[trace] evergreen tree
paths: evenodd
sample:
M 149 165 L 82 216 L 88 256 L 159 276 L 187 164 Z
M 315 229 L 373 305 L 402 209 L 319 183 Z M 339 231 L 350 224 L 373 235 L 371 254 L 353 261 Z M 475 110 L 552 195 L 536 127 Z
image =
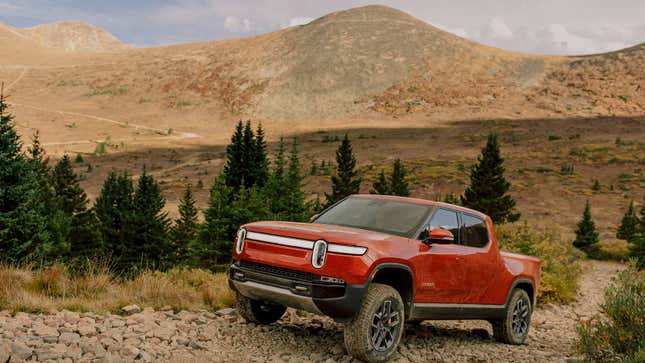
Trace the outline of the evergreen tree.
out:
M 69 244 L 69 253 L 71 257 L 92 257 L 103 253 L 101 236 L 97 228 L 97 221 L 95 215 L 88 207 L 89 202 L 85 192 L 81 187 L 78 176 L 74 173 L 70 159 L 66 153 L 62 159 L 58 162 L 52 171 L 52 181 L 55 205 L 55 209 L 62 214 L 61 222 L 60 226 L 63 240 Z
M 591 216 L 590 205 L 587 200 L 582 218 L 578 224 L 576 232 L 576 238 L 573 243 L 574 246 L 586 252 L 591 257 L 595 256 L 599 249 L 597 243 L 599 242 L 598 237 L 598 232 L 596 231 L 595 224 Z
M 462 205 L 482 212 L 490 216 L 495 223 L 501 223 L 517 221 L 520 217 L 520 213 L 514 213 L 515 205 L 515 201 L 511 196 L 507 194 L 510 188 L 510 183 L 505 179 L 504 174 L 503 158 L 501 157 L 498 140 L 496 134 L 489 134 L 486 146 L 482 149 L 482 153 L 478 160 L 477 164 L 472 168 L 470 178 L 471 183 L 461 198 Z
M 243 141 L 244 127 L 242 121 L 239 121 L 236 127 L 234 134 L 232 135 L 230 144 L 227 146 L 226 151 L 227 161 L 224 167 L 223 172 L 227 186 L 236 189 L 241 185 L 244 179 L 246 168 L 244 161 L 244 146 Z
M 37 130 L 32 139 L 32 144 L 27 152 L 27 156 L 33 167 L 37 175 L 38 183 L 38 193 L 45 206 L 45 211 L 50 238 L 49 243 L 41 246 L 40 258 L 44 261 L 52 261 L 60 258 L 69 253 L 70 249 L 69 242 L 66 237 L 69 229 L 69 221 L 65 213 L 58 208 L 55 198 L 51 173 L 52 171 L 49 165 L 49 160 L 44 149 L 41 144 L 39 133 Z
M 394 162 L 393 169 L 390 180 L 390 190 L 392 195 L 408 197 L 410 195 L 408 182 L 406 181 L 407 172 L 400 159 L 396 159 Z
M 170 250 L 169 254 L 171 262 L 176 265 L 186 263 L 188 258 L 188 253 L 190 246 L 194 243 L 198 236 L 199 229 L 198 216 L 198 211 L 195 205 L 195 201 L 191 187 L 188 184 L 180 201 L 179 208 L 180 217 L 176 220 L 172 230 L 172 234 Z
M 448 193 L 444 199 L 444 202 L 450 204 L 456 205 L 460 205 L 460 201 L 458 197 L 453 193 Z
M 242 144 L 242 179 L 244 187 L 249 188 L 255 184 L 256 168 L 256 148 L 254 133 L 253 132 L 250 121 L 247 121 L 243 129 Z
M 253 151 L 253 161 L 251 171 L 254 181 L 254 185 L 261 188 L 267 183 L 269 176 L 269 165 L 267 155 L 267 148 L 264 131 L 261 125 L 258 125 L 255 135 L 255 139 Z
M 622 219 L 619 227 L 616 234 L 616 238 L 626 240 L 632 242 L 637 235 L 638 231 L 638 227 L 639 221 L 635 211 L 634 204 L 633 200 L 631 200 L 627 210 Z
M 204 212 L 204 222 L 201 227 L 199 239 L 193 243 L 190 249 L 191 259 L 196 267 L 211 269 L 215 269 L 217 265 L 222 265 L 230 258 L 232 250 L 232 242 L 236 233 L 237 226 L 234 226 L 232 218 L 232 208 L 231 203 L 234 191 L 229 187 L 226 184 L 224 175 L 220 175 L 215 181 L 210 191 L 208 207 Z
M 148 174 L 144 168 L 143 172 L 138 181 L 137 187 L 134 194 L 134 204 L 132 226 L 134 230 L 129 241 L 129 246 L 130 253 L 126 256 L 122 256 L 125 261 L 129 259 L 138 258 L 143 263 L 158 267 L 162 266 L 162 262 L 168 259 L 168 231 L 170 223 L 167 214 L 164 210 L 165 206 L 165 199 L 162 194 L 160 186 L 152 176 Z M 131 260 L 133 263 L 137 260 Z
M 632 241 L 629 247 L 629 256 L 635 259 L 636 264 L 636 268 L 640 270 L 645 270 L 645 235 L 637 235 Z
M 285 168 L 287 166 L 285 157 L 286 149 L 284 140 L 282 137 L 279 142 L 273 168 L 267 184 L 263 190 L 263 193 L 268 204 L 271 219 L 284 219 L 288 218 L 286 212 L 288 208 L 287 203 L 287 194 L 288 190 L 286 181 L 287 177 Z
M 303 177 L 301 170 L 301 165 L 299 159 L 297 147 L 297 141 L 294 137 L 289 159 L 289 165 L 285 184 L 287 188 L 286 199 L 286 210 L 287 220 L 300 222 L 307 220 L 308 211 L 305 202 L 305 196 L 302 190 Z
M 35 169 L 32 163 L 26 159 L 21 151 L 22 146 L 13 121 L 13 115 L 8 113 L 4 95 L 0 91 L 0 260 L 18 261 L 28 258 L 39 258 L 42 251 L 49 245 L 51 236 L 49 229 L 47 214 L 47 206 L 43 200 L 40 187 L 39 174 Z
M 638 229 L 638 233 L 642 236 L 645 236 L 645 196 L 643 196 L 643 203 L 641 206 L 639 222 L 640 225 Z
M 124 255 L 129 262 L 130 252 L 130 243 L 133 231 L 134 203 L 134 188 L 132 178 L 125 172 L 121 174 L 111 171 L 104 182 L 101 191 L 94 204 L 93 210 L 99 222 L 99 227 L 98 229 L 101 234 L 106 253 L 112 257 L 116 267 L 124 271 L 130 267 L 124 259 Z
M 390 184 L 385 175 L 384 169 L 381 169 L 378 178 L 373 184 L 373 188 L 374 189 L 370 190 L 370 194 L 390 195 L 391 193 Z
M 359 193 L 361 179 L 356 169 L 356 159 L 353 153 L 351 143 L 347 134 L 346 133 L 336 153 L 337 171 L 336 175 L 333 175 L 331 179 L 332 183 L 332 194 L 326 194 L 327 202 L 327 207 L 350 195 Z
M 269 211 L 266 207 L 266 204 L 257 189 L 254 187 L 249 189 L 240 188 L 235 196 L 233 201 L 231 204 L 231 211 L 230 218 L 233 229 L 232 227 L 231 233 L 228 240 L 227 249 L 223 251 L 224 262 L 228 264 L 232 249 L 232 241 L 234 241 L 238 227 L 247 223 L 266 219 Z

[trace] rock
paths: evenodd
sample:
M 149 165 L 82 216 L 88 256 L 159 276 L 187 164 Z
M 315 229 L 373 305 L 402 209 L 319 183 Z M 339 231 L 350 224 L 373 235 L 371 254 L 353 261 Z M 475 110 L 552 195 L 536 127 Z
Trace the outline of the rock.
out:
M 65 310 L 64 309 L 61 313 L 63 320 L 67 323 L 72 324 L 76 324 L 80 320 L 80 316 L 79 313 Z
M 222 316 L 226 316 L 234 314 L 236 310 L 232 308 L 226 308 L 216 311 L 216 313 L 217 315 Z
M 80 339 L 80 335 L 76 333 L 66 332 L 61 334 L 59 338 L 59 342 L 68 345 L 78 343 Z
M 9 362 L 12 352 L 10 344 L 7 342 L 0 342 L 0 362 Z
M 33 350 L 29 347 L 23 343 L 19 342 L 12 342 L 11 345 L 12 356 L 17 358 L 20 359 L 25 360 L 31 356 L 33 352 Z
M 138 305 L 134 304 L 130 305 L 128 305 L 121 308 L 121 310 L 125 313 L 129 315 L 137 313 L 139 313 L 142 311 L 140 307 Z
M 121 349 L 120 353 L 121 357 L 128 360 L 132 360 L 136 359 L 139 355 L 141 351 L 137 348 L 131 345 L 127 345 Z
M 79 323 L 77 330 L 81 337 L 82 336 L 92 336 L 96 335 L 97 331 L 96 330 L 96 326 L 85 323 Z

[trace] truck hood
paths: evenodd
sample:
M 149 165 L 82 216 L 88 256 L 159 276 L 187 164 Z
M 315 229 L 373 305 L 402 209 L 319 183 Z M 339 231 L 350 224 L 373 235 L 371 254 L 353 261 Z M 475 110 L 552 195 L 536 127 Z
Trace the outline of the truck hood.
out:
M 243 227 L 250 231 L 313 241 L 322 239 L 330 243 L 343 244 L 343 245 L 368 247 L 377 245 L 386 242 L 394 242 L 405 238 L 384 233 L 355 228 L 324 224 L 302 223 L 274 221 L 268 222 L 257 222 L 248 224 Z

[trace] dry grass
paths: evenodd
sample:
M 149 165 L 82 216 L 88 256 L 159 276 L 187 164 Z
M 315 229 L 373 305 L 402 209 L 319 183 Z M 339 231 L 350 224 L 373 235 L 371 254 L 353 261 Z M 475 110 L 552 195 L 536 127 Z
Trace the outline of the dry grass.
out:
M 107 268 L 98 266 L 73 273 L 65 266 L 59 265 L 43 269 L 34 269 L 28 266 L 5 265 L 0 265 L 0 310 L 35 312 L 65 309 L 77 311 L 108 312 L 118 313 L 121 307 L 130 304 L 136 304 L 142 307 L 162 308 L 168 306 L 175 310 L 218 309 L 232 305 L 234 297 L 227 284 L 227 277 L 225 273 L 213 274 L 203 270 L 175 269 L 167 272 L 147 271 L 130 280 L 121 281 L 110 274 Z
M 530 255 L 540 258 L 542 264 L 541 269 L 541 284 L 538 298 L 541 303 L 551 302 L 556 303 L 570 303 L 575 299 L 577 288 L 577 282 L 582 268 L 580 264 L 583 254 L 573 247 L 571 243 L 556 230 L 547 228 L 535 228 L 526 223 L 517 223 L 499 226 L 496 231 L 502 250 Z
M 601 250 L 602 256 L 607 259 L 617 261 L 627 261 L 629 252 L 629 244 L 626 240 L 612 239 L 608 239 L 606 240 L 602 240 L 599 242 Z

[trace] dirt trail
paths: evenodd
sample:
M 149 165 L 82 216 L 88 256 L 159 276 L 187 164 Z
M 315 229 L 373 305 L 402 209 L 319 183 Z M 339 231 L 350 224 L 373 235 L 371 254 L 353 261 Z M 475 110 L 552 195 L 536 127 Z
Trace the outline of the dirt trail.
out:
M 486 321 L 428 321 L 419 326 L 408 326 L 398 353 L 392 362 L 565 362 L 569 358 L 576 357 L 573 347 L 576 336 L 576 325 L 580 319 L 588 319 L 599 311 L 599 304 L 604 300 L 604 290 L 615 275 L 626 267 L 615 263 L 592 261 L 584 263 L 586 270 L 579 283 L 579 291 L 575 302 L 567 306 L 557 306 L 549 304 L 537 308 L 534 314 L 528 344 L 520 346 L 513 346 L 497 343 L 492 337 L 492 330 Z M 233 361 L 282 361 L 289 362 L 312 361 L 324 362 L 328 359 L 344 362 L 351 361 L 351 357 L 345 355 L 343 343 L 342 326 L 328 319 L 299 317 L 292 313 L 278 325 L 257 327 L 252 324 L 234 323 L 231 330 L 217 346 L 206 359 Z
M 224 309 L 214 313 L 205 311 L 177 313 L 147 309 L 131 316 L 101 315 L 65 311 L 39 315 L 19 313 L 14 318 L 7 312 L 0 312 L 0 362 L 25 360 L 44 361 L 80 361 L 133 362 L 286 362 L 290 363 L 305 362 L 327 363 L 356 361 L 346 353 L 343 343 L 342 325 L 329 319 L 306 314 L 298 314 L 291 309 L 278 323 L 267 326 L 248 324 L 232 309 Z M 528 343 L 519 347 L 498 343 L 492 338 L 489 323 L 477 321 L 424 322 L 421 326 L 408 326 L 398 351 L 391 362 L 566 362 L 571 358 L 577 358 L 573 346 L 576 336 L 575 327 L 580 319 L 586 319 L 598 312 L 598 305 L 603 299 L 603 292 L 615 275 L 625 267 L 619 264 L 602 262 L 587 262 L 576 301 L 568 306 L 541 305 L 535 312 Z

